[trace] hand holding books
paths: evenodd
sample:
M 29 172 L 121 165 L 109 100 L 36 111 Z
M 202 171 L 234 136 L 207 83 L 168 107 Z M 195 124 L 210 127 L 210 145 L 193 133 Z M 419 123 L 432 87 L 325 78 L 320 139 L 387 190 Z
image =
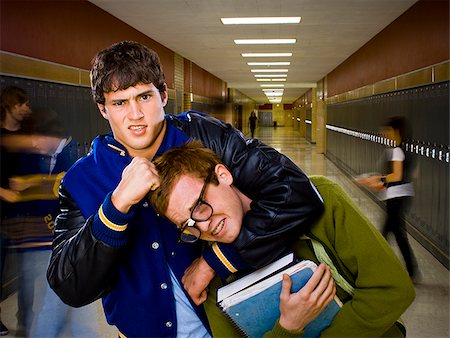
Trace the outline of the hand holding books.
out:
M 342 304 L 335 295 L 335 287 L 329 270 L 323 263 L 318 267 L 314 262 L 307 260 L 296 262 L 292 253 L 262 268 L 218 289 L 217 294 L 217 305 L 244 335 L 250 337 L 261 337 L 272 329 L 278 318 L 280 318 L 280 325 L 291 331 L 303 331 L 303 337 L 319 337 L 321 332 L 329 326 Z M 281 283 L 286 275 L 290 276 L 288 283 Z M 313 273 L 318 269 L 318 273 Z
M 292 281 L 288 274 L 283 274 L 282 289 L 280 297 L 280 325 L 290 331 L 301 331 L 322 312 L 327 305 L 334 299 L 336 291 L 335 285 L 328 266 L 320 264 L 317 269 L 310 279 L 301 290 L 295 293 L 291 293 Z

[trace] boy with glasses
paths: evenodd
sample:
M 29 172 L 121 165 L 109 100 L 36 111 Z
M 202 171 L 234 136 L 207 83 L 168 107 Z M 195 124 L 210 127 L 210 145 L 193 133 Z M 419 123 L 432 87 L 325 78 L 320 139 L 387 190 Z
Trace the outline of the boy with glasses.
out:
M 298 293 L 290 294 L 291 281 L 286 274 L 283 278 L 283 287 L 280 297 L 280 318 L 273 331 L 273 336 L 283 336 L 287 334 L 301 335 L 303 328 L 316 317 L 334 296 L 334 286 L 329 277 L 330 272 L 336 283 L 336 293 L 344 304 L 329 328 L 322 332 L 322 336 L 346 337 L 381 336 L 397 337 L 405 335 L 404 327 L 397 321 L 414 299 L 414 289 L 407 273 L 385 240 L 363 215 L 340 187 L 324 177 L 312 177 L 312 181 L 323 197 L 325 210 L 320 219 L 314 223 L 304 236 L 298 237 L 293 246 L 286 245 L 286 251 L 294 250 L 298 257 L 315 261 L 319 266 L 312 278 Z M 231 243 L 239 236 L 245 215 L 252 209 L 254 201 L 235 186 L 233 175 L 214 153 L 197 142 L 168 151 L 154 162 L 161 184 L 150 196 L 151 203 L 159 213 L 163 214 L 179 228 L 181 240 L 193 243 L 200 239 L 208 241 L 212 247 L 218 242 Z M 219 314 L 215 305 L 214 295 L 217 279 L 205 306 L 214 336 L 230 336 L 236 333 L 228 322 Z

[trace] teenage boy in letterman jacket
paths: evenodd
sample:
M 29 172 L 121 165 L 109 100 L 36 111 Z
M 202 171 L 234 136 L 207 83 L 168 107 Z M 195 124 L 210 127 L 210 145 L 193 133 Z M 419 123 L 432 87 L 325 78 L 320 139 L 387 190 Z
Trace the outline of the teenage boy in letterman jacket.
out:
M 214 118 L 191 112 L 179 116 L 165 115 L 164 110 L 168 95 L 163 73 L 157 54 L 138 43 L 126 41 L 114 45 L 100 52 L 95 58 L 91 73 L 93 95 L 103 117 L 109 121 L 113 133 L 95 138 L 90 154 L 76 163 L 66 174 L 59 190 L 61 211 L 56 221 L 53 253 L 48 272 L 48 279 L 51 286 L 64 302 L 73 306 L 82 306 L 102 297 L 107 322 L 116 326 L 122 336 L 132 337 L 196 335 L 208 337 L 210 330 L 201 304 L 206 298 L 206 287 L 216 273 L 223 278 L 236 271 L 248 267 L 260 267 L 282 253 L 287 238 L 296 239 L 323 210 L 321 199 L 305 174 L 286 157 L 257 140 L 247 141 L 238 130 Z M 202 252 L 202 246 L 177 243 L 178 230 L 156 213 L 146 200 L 147 193 L 157 187 L 159 178 L 151 161 L 172 147 L 180 145 L 195 137 L 220 155 L 235 177 L 237 186 L 253 198 L 252 212 L 247 214 L 239 237 L 233 245 L 216 244 Z M 252 248 L 265 248 L 267 255 L 252 256 Z M 189 266 L 191 273 L 183 276 Z

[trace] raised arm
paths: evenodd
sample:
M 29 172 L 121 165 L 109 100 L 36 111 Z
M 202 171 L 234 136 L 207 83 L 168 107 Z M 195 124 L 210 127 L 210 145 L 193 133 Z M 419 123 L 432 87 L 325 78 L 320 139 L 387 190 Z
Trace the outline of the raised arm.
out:
M 253 200 L 251 211 L 246 214 L 241 232 L 239 236 L 233 245 L 234 250 L 224 249 L 223 253 L 231 251 L 231 255 L 227 256 L 229 263 L 234 266 L 235 252 L 249 265 L 254 268 L 258 268 L 270 262 L 283 254 L 287 247 L 295 241 L 311 224 L 321 213 L 323 209 L 321 198 L 304 172 L 285 156 L 274 149 L 256 140 L 246 140 L 240 132 L 228 124 L 210 117 L 193 114 L 188 114 L 186 120 L 180 121 L 180 128 L 190 137 L 199 139 L 208 147 L 216 152 L 231 171 L 235 180 L 236 187 Z M 223 269 L 217 269 L 211 255 L 206 255 L 207 260 L 219 274 L 222 278 L 231 272 L 225 264 Z M 219 249 L 225 245 L 219 244 Z M 240 262 L 235 262 L 238 267 Z
M 102 199 L 96 208 L 89 206 L 90 215 L 86 220 L 75 200 L 69 193 L 64 181 L 59 190 L 61 213 L 56 217 L 55 228 L 55 236 L 52 255 L 47 275 L 50 285 L 63 301 L 72 306 L 83 306 L 103 296 L 116 281 L 124 251 L 128 242 L 128 233 L 126 229 L 135 216 L 131 207 L 143 199 L 158 178 L 150 162 L 144 159 L 135 157 L 123 171 L 119 184 L 110 192 L 99 193 Z M 81 184 L 79 180 L 69 174 L 69 185 L 73 188 L 73 184 L 87 186 L 86 180 Z M 94 185 L 90 191 L 101 189 L 101 185 Z M 87 195 L 88 187 L 80 195 L 88 199 Z M 79 203 L 91 204 L 80 200 Z

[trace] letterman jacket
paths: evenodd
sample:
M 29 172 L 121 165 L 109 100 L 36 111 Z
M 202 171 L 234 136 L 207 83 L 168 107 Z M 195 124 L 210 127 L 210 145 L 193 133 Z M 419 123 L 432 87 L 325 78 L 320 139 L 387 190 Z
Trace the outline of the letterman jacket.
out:
M 193 138 L 198 139 L 221 156 L 223 161 L 233 173 L 236 186 L 253 199 L 252 212 L 246 215 L 243 229 L 234 245 L 214 244 L 205 248 L 198 244 L 177 243 L 178 232 L 175 226 L 163 218 L 158 216 L 146 200 L 142 200 L 127 214 L 120 213 L 111 203 L 111 194 L 120 181 L 122 171 L 131 161 L 124 147 L 113 138 L 112 134 L 97 137 L 93 142 L 91 153 L 76 163 L 66 174 L 60 188 L 61 212 L 56 221 L 52 256 L 48 272 L 48 279 L 51 286 L 64 302 L 73 306 L 83 306 L 101 297 L 108 323 L 116 326 L 126 337 L 175 336 L 177 332 L 175 306 L 169 274 L 169 265 L 179 282 L 186 268 L 203 252 L 203 256 L 222 279 L 235 271 L 263 265 L 284 253 L 286 246 L 314 221 L 323 209 L 321 198 L 304 173 L 287 158 L 271 148 L 255 140 L 246 140 L 241 133 L 228 124 L 214 118 L 191 112 L 178 116 L 166 115 L 167 131 L 156 156 Z M 203 308 L 191 304 L 207 328 L 209 328 Z

